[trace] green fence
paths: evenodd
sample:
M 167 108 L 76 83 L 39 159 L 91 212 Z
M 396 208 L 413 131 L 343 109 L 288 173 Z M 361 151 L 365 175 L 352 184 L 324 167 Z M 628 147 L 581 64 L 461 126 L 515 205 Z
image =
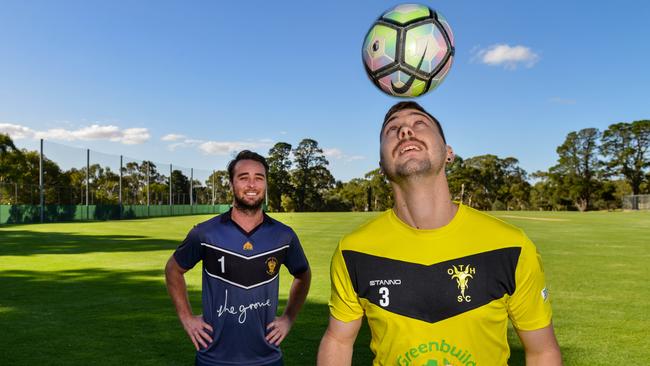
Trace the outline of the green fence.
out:
M 97 220 L 111 220 L 183 215 L 204 214 L 219 214 L 227 211 L 231 206 L 226 204 L 210 205 L 125 205 L 121 206 L 118 205 L 53 205 L 45 205 L 44 222 L 88 221 Z M 0 205 L 0 224 L 13 224 L 36 223 L 40 222 L 40 205 Z

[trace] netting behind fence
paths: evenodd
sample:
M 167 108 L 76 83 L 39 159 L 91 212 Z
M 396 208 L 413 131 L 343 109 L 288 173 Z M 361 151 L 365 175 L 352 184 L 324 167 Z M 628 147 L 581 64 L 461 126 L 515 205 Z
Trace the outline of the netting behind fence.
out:
M 72 147 L 47 141 L 42 142 L 43 165 L 39 163 L 40 151 L 28 151 L 26 169 L 16 181 L 0 181 L 0 223 L 36 222 L 41 220 L 41 210 L 44 222 L 95 219 L 108 219 L 202 213 L 223 213 L 223 206 L 216 207 L 219 203 L 224 204 L 229 196 L 223 183 L 223 172 L 184 167 L 168 163 L 158 162 L 102 153 L 87 149 Z M 43 186 L 41 191 L 39 180 L 42 168 Z M 209 205 L 215 207 L 200 207 Z
M 154 217 L 202 214 L 218 214 L 228 211 L 230 205 L 223 204 L 219 205 L 152 205 L 148 206 L 144 205 L 59 205 L 52 204 L 44 206 L 43 222 L 60 222 L 73 221 L 130 219 Z M 12 224 L 35 223 L 40 222 L 41 209 L 40 205 L 0 205 L 0 224 Z
M 632 210 L 650 210 L 650 195 L 631 195 L 623 197 L 623 209 Z

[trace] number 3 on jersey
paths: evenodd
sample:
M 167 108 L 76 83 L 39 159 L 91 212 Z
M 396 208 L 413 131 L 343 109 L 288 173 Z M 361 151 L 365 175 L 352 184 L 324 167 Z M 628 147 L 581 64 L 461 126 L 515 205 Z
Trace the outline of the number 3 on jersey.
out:
M 381 295 L 381 299 L 379 300 L 379 304 L 383 307 L 385 307 L 389 305 L 389 289 L 386 287 L 383 287 L 379 288 L 379 294 Z

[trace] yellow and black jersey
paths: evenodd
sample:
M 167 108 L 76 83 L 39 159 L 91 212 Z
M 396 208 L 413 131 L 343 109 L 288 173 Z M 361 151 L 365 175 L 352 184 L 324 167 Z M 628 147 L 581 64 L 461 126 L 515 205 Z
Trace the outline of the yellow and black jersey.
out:
M 336 319 L 347 322 L 366 316 L 372 332 L 371 349 L 375 355 L 374 365 L 477 366 L 506 365 L 509 355 L 507 339 L 507 323 L 509 317 L 518 330 L 534 330 L 548 326 L 551 321 L 551 310 L 540 257 L 534 245 L 521 230 L 490 216 L 460 204 L 455 217 L 448 225 L 435 230 L 417 230 L 401 221 L 391 209 L 342 239 L 333 256 L 331 268 L 332 293 L 329 303 L 331 315 Z

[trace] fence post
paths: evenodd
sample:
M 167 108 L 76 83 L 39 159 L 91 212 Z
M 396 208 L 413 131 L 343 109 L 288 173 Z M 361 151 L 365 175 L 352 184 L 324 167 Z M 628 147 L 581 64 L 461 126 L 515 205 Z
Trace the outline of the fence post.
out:
M 120 155 L 120 164 L 119 185 L 119 199 L 118 197 L 119 205 L 119 218 L 122 219 L 123 211 L 122 190 L 123 167 L 123 157 L 124 156 Z
M 147 186 L 147 217 L 150 217 L 150 162 L 148 161 L 146 161 L 146 166 L 147 172 L 146 170 Z
M 43 223 L 44 221 L 44 209 L 45 211 L 44 202 L 44 191 L 43 160 L 43 139 L 40 139 L 40 145 L 39 168 L 39 178 L 40 200 L 40 222 Z
M 214 206 L 216 202 L 216 195 L 215 178 L 215 170 L 213 170 L 212 175 L 212 184 L 213 188 L 212 193 L 212 205 Z M 214 211 L 214 208 L 213 209 Z
M 191 168 L 191 172 L 190 185 L 189 199 L 190 205 L 190 213 L 193 213 L 193 168 Z
M 89 157 L 90 159 L 89 149 L 87 149 L 87 153 L 86 178 L 86 205 L 85 203 L 86 209 L 86 220 L 90 219 L 89 218 Z

